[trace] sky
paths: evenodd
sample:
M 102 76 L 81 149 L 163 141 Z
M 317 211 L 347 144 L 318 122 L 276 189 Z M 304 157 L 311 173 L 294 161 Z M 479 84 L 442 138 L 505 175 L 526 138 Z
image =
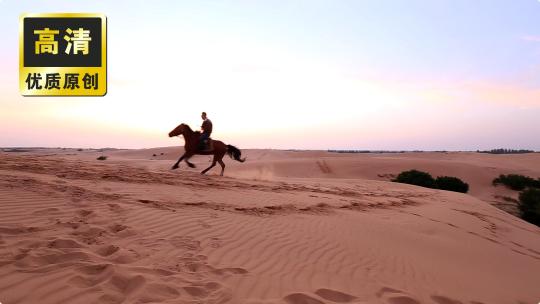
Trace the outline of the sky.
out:
M 540 150 L 540 0 L 413 0 L 197 1 L 28 1 L 0 0 L 0 138 L 0 147 L 97 147 L 137 148 L 182 145 L 184 140 L 167 137 L 168 132 L 182 122 L 197 130 L 201 125 L 200 113 L 205 110 L 214 124 L 213 138 L 244 148 L 311 149 L 458 150 L 507 148 Z M 42 13 L 47 12 L 85 12 L 106 14 L 108 24 L 108 94 L 104 97 L 21 97 L 18 86 L 19 16 L 23 13 Z

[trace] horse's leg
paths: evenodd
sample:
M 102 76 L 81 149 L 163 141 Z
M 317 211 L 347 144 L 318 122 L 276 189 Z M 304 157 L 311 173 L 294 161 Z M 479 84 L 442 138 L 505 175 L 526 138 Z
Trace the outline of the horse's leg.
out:
M 194 168 L 196 167 L 193 163 L 189 162 L 189 160 L 193 155 L 194 154 L 190 154 L 186 156 L 184 161 L 185 161 L 190 168 Z
M 172 169 L 173 170 L 178 168 L 179 167 L 179 163 L 184 159 L 187 153 L 184 153 L 173 166 Z
M 221 168 L 221 172 L 220 176 L 223 176 L 225 168 L 225 165 L 221 157 L 218 161 L 218 162 L 220 165 L 222 169 Z
M 216 165 L 216 157 L 214 154 L 214 158 L 211 165 L 207 168 L 200 173 L 203 174 L 204 174 Z

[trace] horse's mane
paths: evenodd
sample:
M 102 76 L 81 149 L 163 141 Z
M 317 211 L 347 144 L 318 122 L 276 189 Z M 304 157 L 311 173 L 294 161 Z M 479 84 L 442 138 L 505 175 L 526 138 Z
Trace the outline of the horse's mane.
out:
M 187 124 L 183 124 L 187 129 L 189 132 L 193 133 L 200 134 L 200 131 L 193 131 L 189 125 Z

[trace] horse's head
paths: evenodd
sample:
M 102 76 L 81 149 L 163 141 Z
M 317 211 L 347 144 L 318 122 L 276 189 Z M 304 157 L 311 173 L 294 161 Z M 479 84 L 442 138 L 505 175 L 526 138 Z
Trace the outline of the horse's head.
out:
M 178 136 L 183 134 L 187 126 L 183 123 L 179 125 L 170 132 L 169 133 L 169 137 L 171 137 Z

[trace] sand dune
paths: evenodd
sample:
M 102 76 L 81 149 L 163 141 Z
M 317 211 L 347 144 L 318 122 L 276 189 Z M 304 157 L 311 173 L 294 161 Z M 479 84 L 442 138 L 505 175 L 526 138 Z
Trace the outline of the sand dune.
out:
M 276 181 L 289 181 L 297 179 L 320 179 L 324 182 L 328 179 L 361 179 L 389 181 L 402 171 L 413 169 L 426 171 L 435 176 L 442 176 L 447 175 L 459 177 L 470 185 L 469 194 L 513 214 L 518 213 L 515 203 L 509 199 L 517 200 L 518 193 L 502 187 L 492 187 L 492 180 L 502 174 L 522 174 L 540 178 L 540 153 L 509 155 L 495 155 L 470 152 L 445 152 L 399 153 L 370 153 L 366 154 L 330 153 L 321 151 L 245 150 L 245 154 L 249 158 L 249 162 L 242 164 L 230 161 L 227 165 L 227 175 L 237 178 Z M 119 159 L 128 159 L 135 160 L 152 168 L 166 169 L 169 163 L 160 161 L 175 160 L 182 154 L 182 149 L 178 147 L 167 147 L 141 150 L 131 150 L 115 151 L 107 154 Z M 198 156 L 194 158 L 196 164 L 204 166 L 211 161 L 209 156 Z
M 95 160 L 102 153 L 94 151 L 50 150 L 19 153 L 0 153 L 0 302 L 7 303 L 385 303 L 393 304 L 430 303 L 442 304 L 537 303 L 540 299 L 540 229 L 488 204 L 497 195 L 515 195 L 511 192 L 490 186 L 491 178 L 501 173 L 523 173 L 540 177 L 540 157 L 536 155 L 497 156 L 462 153 L 347 155 L 318 152 L 247 150 L 248 163 L 242 164 L 227 161 L 226 177 L 198 175 L 198 171 L 208 163 L 209 157 L 194 158 L 199 168 L 170 171 L 171 161 L 180 155 L 179 148 L 158 148 L 142 150 L 120 150 L 103 152 L 110 157 L 105 161 Z M 437 174 L 460 176 L 471 184 L 471 196 L 387 182 L 391 175 L 413 167 Z

